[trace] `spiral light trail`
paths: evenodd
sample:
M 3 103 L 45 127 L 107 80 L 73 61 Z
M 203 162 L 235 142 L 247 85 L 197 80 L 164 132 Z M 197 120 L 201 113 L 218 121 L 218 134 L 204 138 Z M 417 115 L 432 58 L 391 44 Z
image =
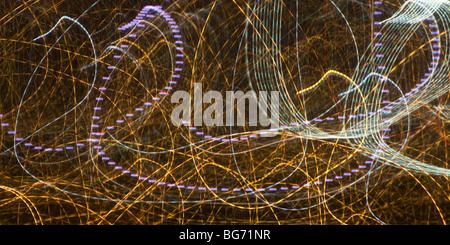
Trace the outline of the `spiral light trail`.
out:
M 58 2 L 38 1 L 10 1 L 2 3 L 0 19 L 2 48 L 0 58 L 0 175 L 0 224 L 447 224 L 450 217 L 449 195 L 450 191 L 449 143 L 450 115 L 449 48 L 450 0 L 340 0 L 136 1 L 126 0 L 116 5 L 102 0 L 77 2 L 62 0 Z M 254 126 L 199 126 L 187 119 L 179 126 L 172 125 L 171 116 L 177 105 L 170 99 L 178 90 L 195 94 L 195 84 L 202 84 L 202 91 L 217 91 L 225 96 L 228 91 L 278 91 L 280 95 L 277 115 L 281 122 L 278 128 Z M 223 105 L 223 115 L 229 115 L 228 107 Z

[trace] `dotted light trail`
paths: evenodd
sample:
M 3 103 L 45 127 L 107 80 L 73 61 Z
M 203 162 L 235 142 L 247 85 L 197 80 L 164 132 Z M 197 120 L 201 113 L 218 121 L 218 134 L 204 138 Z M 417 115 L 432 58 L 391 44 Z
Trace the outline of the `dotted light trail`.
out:
M 445 0 L 295 1 L 238 1 L 128 1 L 116 6 L 106 2 L 76 3 L 64 0 L 56 6 L 46 2 L 2 4 L 7 14 L 0 18 L 2 50 L 0 61 L 0 152 L 2 181 L 0 185 L 0 223 L 11 224 L 402 224 L 447 224 L 449 220 L 449 114 L 450 85 L 448 77 L 450 2 Z M 224 95 L 229 91 L 280 91 L 279 128 L 248 126 L 192 126 L 193 118 L 184 120 L 179 127 L 172 125 L 171 116 L 176 104 L 171 103 L 171 96 L 180 90 L 194 94 L 195 83 L 201 83 L 204 91 L 217 91 Z M 224 106 L 222 114 L 227 115 L 229 107 Z

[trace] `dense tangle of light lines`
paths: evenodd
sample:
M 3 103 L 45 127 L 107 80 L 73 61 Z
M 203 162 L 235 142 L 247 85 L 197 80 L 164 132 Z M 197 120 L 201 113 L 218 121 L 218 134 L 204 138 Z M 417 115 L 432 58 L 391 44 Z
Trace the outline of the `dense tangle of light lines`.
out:
M 393 224 L 397 223 L 446 224 L 450 213 L 449 198 L 448 134 L 449 124 L 449 25 L 450 2 L 445 0 L 389 1 L 385 0 L 213 1 L 126 1 L 115 7 L 101 0 L 77 4 L 64 0 L 57 3 L 33 1 L 3 3 L 1 17 L 0 127 L 2 174 L 0 206 L 1 223 L 173 224 Z M 280 128 L 271 130 L 255 127 L 192 127 L 188 121 L 181 127 L 172 126 L 170 116 L 175 105 L 170 103 L 170 95 L 177 90 L 192 91 L 194 83 L 203 83 L 204 90 L 231 91 L 241 90 L 280 91 Z M 275 137 L 260 137 L 277 133 Z

